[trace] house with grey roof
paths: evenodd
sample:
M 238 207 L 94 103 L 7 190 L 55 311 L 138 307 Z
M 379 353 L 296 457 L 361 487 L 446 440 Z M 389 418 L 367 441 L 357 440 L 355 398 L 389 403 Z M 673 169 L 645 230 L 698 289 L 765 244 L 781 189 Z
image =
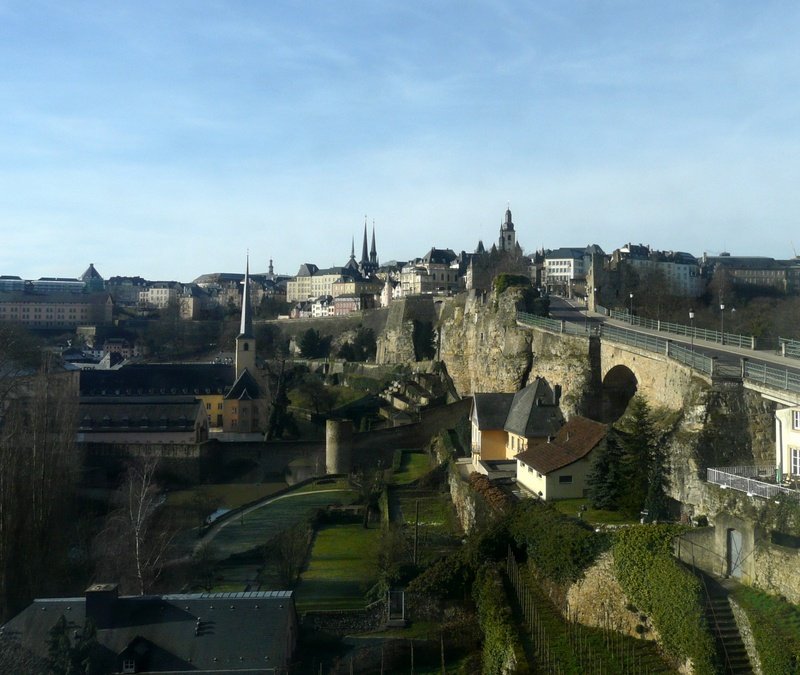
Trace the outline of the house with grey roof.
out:
M 297 619 L 292 591 L 182 594 L 154 596 L 120 596 L 116 584 L 95 584 L 86 590 L 84 597 L 38 599 L 0 628 L 4 640 L 42 659 L 47 659 L 50 632 L 63 616 L 66 622 L 67 634 L 73 641 L 90 620 L 96 629 L 96 646 L 93 652 L 97 668 L 91 672 L 114 673 L 172 673 L 186 671 L 213 673 L 246 673 L 261 675 L 288 672 L 297 642 Z
M 559 407 L 559 393 L 551 387 L 545 379 L 537 377 L 524 388 L 515 393 L 475 393 L 471 415 L 473 465 L 480 471 L 480 462 L 503 460 L 511 460 L 537 439 L 546 439 L 555 435 L 565 421 Z

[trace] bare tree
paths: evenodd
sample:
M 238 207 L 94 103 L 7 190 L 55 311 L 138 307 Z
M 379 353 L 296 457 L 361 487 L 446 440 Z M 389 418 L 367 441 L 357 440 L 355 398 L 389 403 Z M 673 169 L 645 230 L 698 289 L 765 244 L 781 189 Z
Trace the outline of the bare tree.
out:
M 7 358 L 0 402 L 0 618 L 20 609 L 36 594 L 51 591 L 61 580 L 58 575 L 65 570 L 74 493 L 80 459 L 75 444 L 77 413 L 77 386 L 72 374 L 61 372 L 54 368 L 51 359 L 45 358 L 37 373 L 32 374 L 26 369 L 14 371 L 20 362 Z M 10 345 L 6 342 L 0 345 L 0 352 Z
M 109 514 L 106 526 L 95 542 L 103 553 L 100 569 L 106 573 L 116 574 L 124 585 L 131 585 L 140 595 L 149 592 L 160 575 L 174 532 L 162 516 L 161 509 L 164 500 L 155 478 L 158 460 L 154 458 L 146 458 L 131 463 L 115 498 L 116 508 Z

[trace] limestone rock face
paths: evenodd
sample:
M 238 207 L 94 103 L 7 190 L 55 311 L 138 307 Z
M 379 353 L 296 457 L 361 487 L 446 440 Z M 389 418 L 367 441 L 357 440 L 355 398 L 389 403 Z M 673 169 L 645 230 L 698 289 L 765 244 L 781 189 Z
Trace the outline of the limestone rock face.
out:
M 648 619 L 629 609 L 629 602 L 615 576 L 613 570 L 613 554 L 609 550 L 600 556 L 595 564 L 587 570 L 584 576 L 570 587 L 567 594 L 569 613 L 584 625 L 602 628 L 608 628 L 621 633 L 635 637 L 641 637 L 636 626 L 644 627 L 643 636 L 648 639 L 657 640 L 657 633 L 650 623 Z
M 440 359 L 444 362 L 459 394 L 469 395 L 475 392 L 515 392 L 523 386 L 530 370 L 531 358 L 531 331 L 516 326 L 516 313 L 523 296 L 519 289 L 510 288 L 497 299 L 492 296 L 448 299 L 442 309 L 440 321 Z

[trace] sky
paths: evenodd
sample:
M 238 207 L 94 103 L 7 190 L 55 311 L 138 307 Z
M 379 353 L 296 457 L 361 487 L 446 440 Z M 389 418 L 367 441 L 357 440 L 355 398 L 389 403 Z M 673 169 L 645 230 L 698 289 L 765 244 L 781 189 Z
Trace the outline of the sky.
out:
M 433 246 L 469 251 L 494 242 L 508 204 L 524 251 L 597 243 L 609 252 L 631 241 L 666 250 L 791 258 L 800 246 L 800 3 L 767 1 L 483 0 L 248 1 L 240 0 L 0 1 L 0 275 L 76 277 L 92 262 L 102 276 L 137 275 L 150 279 L 189 281 L 204 273 L 242 271 L 249 250 L 252 271 L 265 271 L 271 257 L 278 273 L 295 274 L 300 264 L 344 265 L 354 236 L 358 256 L 365 220 L 375 231 L 380 261 L 420 258 Z

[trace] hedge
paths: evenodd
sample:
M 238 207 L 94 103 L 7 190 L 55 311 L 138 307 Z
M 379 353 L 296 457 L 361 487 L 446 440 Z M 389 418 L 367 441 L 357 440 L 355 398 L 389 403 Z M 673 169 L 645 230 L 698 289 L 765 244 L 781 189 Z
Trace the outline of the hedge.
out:
M 473 588 L 473 595 L 478 613 L 478 618 L 484 638 L 482 654 L 482 674 L 487 675 L 501 675 L 505 673 L 529 673 L 529 668 L 503 585 L 502 577 L 496 566 L 484 565 L 478 572 Z
M 716 673 L 714 644 L 703 615 L 700 581 L 680 565 L 672 555 L 671 541 L 682 529 L 669 525 L 649 524 L 621 529 L 616 532 L 613 547 L 616 576 L 631 603 L 650 617 L 660 635 L 664 650 L 678 662 L 690 657 L 694 667 L 693 672 L 699 675 Z

